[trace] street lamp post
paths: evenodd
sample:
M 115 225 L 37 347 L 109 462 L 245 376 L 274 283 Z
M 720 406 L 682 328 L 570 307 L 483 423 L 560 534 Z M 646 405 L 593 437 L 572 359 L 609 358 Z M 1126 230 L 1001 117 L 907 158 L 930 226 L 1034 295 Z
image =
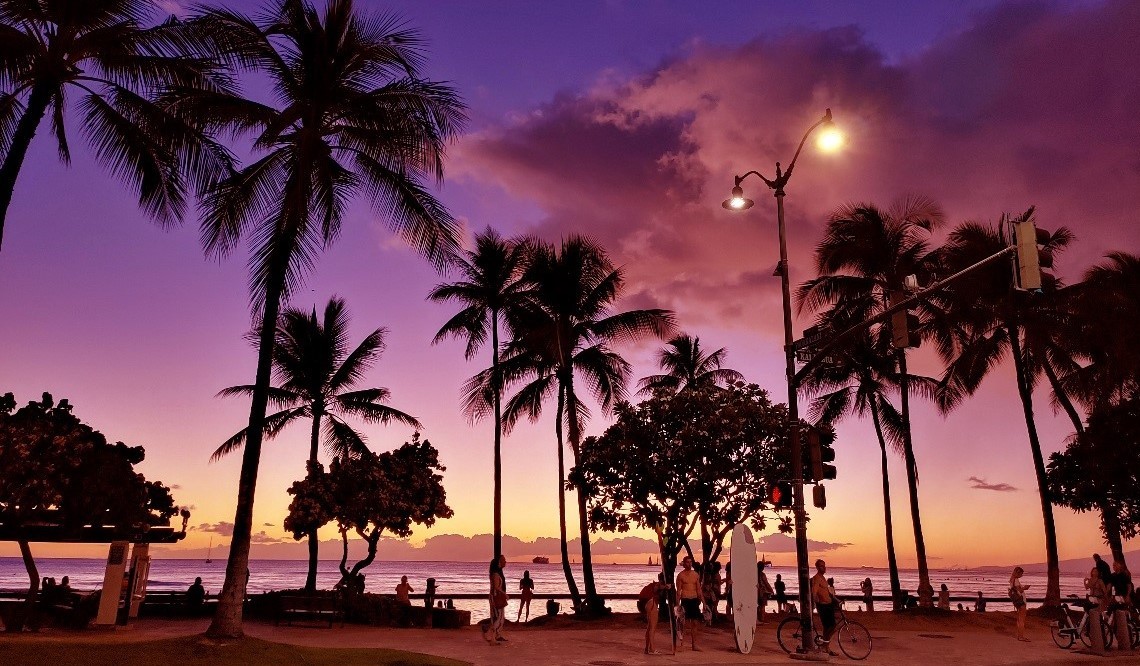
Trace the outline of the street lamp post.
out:
M 792 175 L 796 161 L 809 136 L 818 128 L 832 125 L 831 109 L 827 109 L 823 117 L 806 130 L 787 169 L 782 172 L 780 162 L 776 163 L 775 178 L 771 180 L 754 169 L 736 177 L 731 198 L 723 202 L 723 207 L 730 210 L 744 210 L 752 207 L 755 202 L 744 197 L 741 182 L 751 175 L 757 176 L 772 190 L 776 199 L 780 258 L 777 270 L 781 278 L 786 376 L 788 391 L 788 412 L 792 462 L 793 504 L 801 626 L 802 650 L 805 654 L 815 648 L 811 616 L 811 603 L 804 495 L 802 447 L 799 430 L 798 395 L 796 379 L 794 340 L 784 210 L 785 187 Z M 821 148 L 836 149 L 842 141 L 837 133 L 828 133 L 821 142 Z

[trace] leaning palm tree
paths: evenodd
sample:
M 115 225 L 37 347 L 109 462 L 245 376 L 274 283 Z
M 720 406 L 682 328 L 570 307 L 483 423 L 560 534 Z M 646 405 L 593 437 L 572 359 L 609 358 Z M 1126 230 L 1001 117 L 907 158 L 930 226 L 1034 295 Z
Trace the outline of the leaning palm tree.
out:
M 138 194 L 140 206 L 161 224 L 171 224 L 183 217 L 189 184 L 201 185 L 226 168 L 226 153 L 214 147 L 203 150 L 192 129 L 167 112 L 155 99 L 172 87 L 217 89 L 224 83 L 209 60 L 187 56 L 188 50 L 202 44 L 194 29 L 172 19 L 156 25 L 150 23 L 158 8 L 153 0 L 0 0 L 0 155 L 0 247 L 15 185 L 35 134 L 48 115 L 60 160 L 69 165 L 71 156 L 67 130 L 68 122 L 78 122 L 100 162 Z
M 490 337 L 491 355 L 491 403 L 494 418 L 493 487 L 494 558 L 502 554 L 502 489 L 501 455 L 502 421 L 502 380 L 499 370 L 501 351 L 501 327 L 509 318 L 520 300 L 522 289 L 521 279 L 526 251 L 526 243 L 504 240 L 494 229 L 489 228 L 475 237 L 475 248 L 453 262 L 462 276 L 458 282 L 438 285 L 427 298 L 439 302 L 456 301 L 464 307 L 439 329 L 432 343 L 437 343 L 448 337 L 461 337 L 467 339 L 465 358 L 470 361 Z M 476 421 L 486 415 L 484 410 L 476 408 L 467 410 L 468 417 Z
M 906 290 L 908 276 L 924 277 L 929 274 L 926 237 L 943 219 L 941 208 L 932 200 L 922 197 L 907 197 L 896 202 L 887 210 L 871 204 L 855 204 L 842 207 L 832 214 L 823 239 L 816 248 L 817 277 L 802 284 L 797 295 L 800 310 L 818 311 L 830 306 L 832 318 L 838 321 L 854 322 L 861 321 L 889 307 L 893 299 Z M 918 592 L 921 605 L 933 606 L 933 589 L 930 582 L 918 497 L 918 470 L 914 454 L 910 423 L 910 390 L 905 349 L 898 349 L 896 355 L 898 369 L 901 416 L 902 440 L 919 574 Z M 889 340 L 892 334 L 890 325 L 881 325 L 874 328 L 876 336 Z
M 1008 357 L 1012 362 L 1038 484 L 1044 527 L 1048 574 L 1045 606 L 1060 604 L 1059 567 L 1056 532 L 1044 459 L 1034 417 L 1033 389 L 1040 375 L 1038 371 L 1046 361 L 1047 348 L 1039 342 L 1048 338 L 1038 333 L 1054 325 L 1065 316 L 1049 293 L 1035 294 L 1014 290 L 1013 275 L 1007 263 L 993 263 L 962 279 L 935 299 L 942 314 L 931 320 L 931 334 L 938 340 L 937 349 L 947 365 L 942 383 L 957 390 L 942 402 L 945 409 L 953 408 L 961 398 L 976 391 L 984 379 Z M 956 228 L 937 252 L 939 264 L 948 272 L 955 272 L 1009 246 L 1002 229 L 1011 219 L 1003 215 L 997 226 L 968 222 Z M 1073 238 L 1068 229 L 1062 228 L 1050 235 L 1047 246 L 1053 253 L 1063 249 Z M 1032 220 L 1032 207 L 1015 221 Z
M 723 347 L 706 354 L 700 344 L 700 338 L 681 334 L 668 341 L 667 346 L 658 352 L 658 365 L 665 373 L 645 377 L 639 381 L 639 394 L 650 394 L 660 389 L 676 392 L 692 387 L 706 385 L 724 385 L 732 382 L 743 381 L 743 375 L 735 370 L 722 367 L 727 351 Z
M 215 636 L 240 636 L 255 491 L 276 340 L 274 330 L 281 304 L 297 286 L 322 249 L 338 237 L 347 204 L 361 194 L 397 233 L 439 267 L 458 249 L 458 227 L 449 212 L 425 189 L 424 180 L 442 178 L 445 145 L 462 128 L 463 106 L 450 87 L 420 79 L 422 44 L 417 32 L 404 29 L 393 19 L 376 20 L 359 16 L 351 0 L 329 0 L 321 13 L 305 0 L 283 0 L 255 20 L 224 9 L 203 9 L 192 20 L 214 38 L 216 50 L 241 72 L 266 77 L 272 84 L 270 102 L 228 94 L 185 91 L 170 98 L 171 107 L 182 116 L 195 119 L 206 130 L 252 136 L 251 163 L 214 187 L 203 200 L 202 235 L 207 254 L 226 257 L 246 238 L 251 246 L 251 289 L 258 334 L 258 359 L 239 484 L 234 530 L 219 607 L 208 633 Z
M 265 418 L 264 437 L 273 438 L 289 425 L 299 420 L 312 420 L 308 464 L 317 464 L 321 440 L 334 457 L 353 457 L 367 450 L 364 437 L 345 421 L 346 416 L 356 417 L 368 423 L 388 424 L 394 421 L 419 429 L 423 427 L 416 418 L 383 403 L 391 396 L 387 388 L 351 390 L 384 351 L 385 328 L 373 330 L 350 352 L 348 345 L 349 319 L 343 299 L 333 297 L 326 306 L 321 320 L 314 309 L 309 313 L 295 309 L 287 309 L 282 313 L 276 332 L 273 369 L 277 385 L 270 389 L 270 400 L 281 409 Z M 319 540 L 315 530 L 308 534 L 309 560 L 305 589 L 311 591 L 316 589 Z M 248 438 L 248 428 L 244 428 L 217 447 L 210 460 L 216 460 L 242 448 Z M 220 396 L 252 396 L 257 388 L 253 384 L 224 388 Z
M 898 388 L 898 380 L 894 350 L 885 345 L 882 338 L 866 333 L 856 337 L 833 353 L 831 362 L 820 364 L 801 381 L 800 388 L 806 395 L 815 396 L 809 409 L 809 416 L 821 426 L 831 427 L 849 415 L 863 417 L 870 414 L 880 450 L 887 561 L 894 609 L 898 610 L 903 602 L 894 541 L 888 462 L 888 445 L 898 453 L 903 453 L 902 422 L 901 416 L 889 399 L 889 393 Z M 924 378 L 911 378 L 917 382 L 931 383 Z
M 580 397 L 581 384 L 575 381 L 580 376 L 590 394 L 608 411 L 624 394 L 631 366 L 611 347 L 615 343 L 635 341 L 650 336 L 663 337 L 673 333 L 674 321 L 671 311 L 652 309 L 613 312 L 614 304 L 620 296 L 624 281 L 621 269 L 615 268 L 602 248 L 588 238 L 572 236 L 563 240 L 560 247 L 540 243 L 535 245 L 524 279 L 527 286 L 527 298 L 515 325 L 510 374 L 503 377 L 520 378 L 529 373 L 529 382 L 508 402 L 505 417 L 515 421 L 524 413 L 534 419 L 541 413 L 541 405 L 553 390 L 558 396 L 556 424 L 560 456 L 563 426 L 576 464 L 580 461 L 583 422 L 590 412 Z M 586 608 L 596 609 L 602 606 L 593 577 L 586 497 L 582 491 L 577 492 Z M 560 507 L 564 507 L 564 470 L 560 464 Z M 571 589 L 574 583 L 567 564 L 565 568 Z

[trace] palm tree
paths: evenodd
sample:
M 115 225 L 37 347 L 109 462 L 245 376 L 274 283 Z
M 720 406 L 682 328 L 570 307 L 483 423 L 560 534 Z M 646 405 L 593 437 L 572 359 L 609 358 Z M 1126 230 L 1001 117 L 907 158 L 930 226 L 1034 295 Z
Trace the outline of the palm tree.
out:
M 320 251 L 337 237 L 348 202 L 363 194 L 396 232 L 439 267 L 458 249 L 458 228 L 448 211 L 424 188 L 423 180 L 442 179 L 445 145 L 462 129 L 463 106 L 450 87 L 419 79 L 422 45 L 417 32 L 402 29 L 394 19 L 375 20 L 358 16 L 352 0 L 329 0 L 322 14 L 304 0 L 285 0 L 255 20 L 225 9 L 204 9 L 192 20 L 215 39 L 215 48 L 241 72 L 267 77 L 272 83 L 272 104 L 221 92 L 182 91 L 171 97 L 171 107 L 206 130 L 253 136 L 251 163 L 210 190 L 203 203 L 202 235 L 207 254 L 225 257 L 246 237 L 251 243 L 251 284 L 258 335 L 258 359 L 225 583 L 209 633 L 214 636 L 240 636 L 254 499 L 276 339 L 274 333 L 280 306 L 314 264 Z
M 326 306 L 322 321 L 314 308 L 310 313 L 295 309 L 286 309 L 282 314 L 276 332 L 273 369 L 277 386 L 270 388 L 270 400 L 282 410 L 265 417 L 264 437 L 273 438 L 292 422 L 311 418 L 311 437 L 308 464 L 316 464 L 322 436 L 329 451 L 336 457 L 350 457 L 368 450 L 362 435 L 345 421 L 345 416 L 357 417 L 368 423 L 386 424 L 396 421 L 421 430 L 422 424 L 415 418 L 383 403 L 391 396 L 387 388 L 351 390 L 384 351 L 385 328 L 373 330 L 350 352 L 348 346 L 349 319 L 343 299 L 333 297 Z M 319 540 L 315 530 L 309 533 L 309 561 L 305 589 L 312 591 L 316 589 Z M 216 449 L 210 459 L 214 461 L 242 448 L 248 438 L 248 427 L 231 437 Z M 227 388 L 220 392 L 220 396 L 253 396 L 256 386 L 241 385 Z
M 192 130 L 165 111 L 156 99 L 172 86 L 218 90 L 222 82 L 209 60 L 187 56 L 187 50 L 201 42 L 192 28 L 172 19 L 157 25 L 146 25 L 158 8 L 152 0 L 0 0 L 0 152 L 4 155 L 0 170 L 0 246 L 15 185 L 32 141 L 45 116 L 49 116 L 60 161 L 69 165 L 71 155 L 66 126 L 68 117 L 78 119 L 99 161 L 138 194 L 140 206 L 164 226 L 179 221 L 186 207 L 187 175 L 199 186 L 227 167 L 225 151 L 189 148 L 199 144 Z M 67 104 L 69 94 L 78 104 Z
M 928 235 L 943 219 L 941 208 L 932 200 L 922 197 L 905 197 L 885 211 L 872 204 L 855 204 L 842 207 L 831 215 L 824 238 L 816 248 L 817 277 L 802 284 L 797 295 L 800 310 L 817 311 L 830 306 L 830 317 L 837 321 L 855 322 L 864 320 L 888 307 L 893 299 L 906 289 L 908 276 L 926 277 L 930 270 L 926 256 Z M 933 605 L 933 589 L 930 582 L 918 497 L 918 475 L 910 427 L 910 388 L 905 349 L 898 349 L 896 355 L 898 369 L 901 415 L 901 432 L 919 574 L 918 592 L 921 605 Z M 875 329 L 875 336 L 890 340 L 891 326 L 881 325 Z
M 439 329 L 432 343 L 437 343 L 448 337 L 462 337 L 467 339 L 465 358 L 470 361 L 490 337 L 491 347 L 491 401 L 494 414 L 493 485 L 494 558 L 502 554 L 502 476 L 501 467 L 502 409 L 502 380 L 499 370 L 501 350 L 500 326 L 507 320 L 520 299 L 522 288 L 521 278 L 526 254 L 526 244 L 502 238 L 490 227 L 475 237 L 475 249 L 456 259 L 454 264 L 462 275 L 458 282 L 438 285 L 427 298 L 439 302 L 457 301 L 464 307 Z M 467 410 L 468 417 L 476 421 L 486 415 L 482 409 Z
M 832 362 L 820 364 L 799 385 L 807 395 L 815 395 L 808 414 L 820 426 L 831 427 L 849 415 L 864 417 L 870 414 L 881 453 L 881 468 L 887 557 L 893 603 L 896 610 L 900 608 L 902 598 L 894 540 L 888 464 L 888 442 L 897 453 L 902 453 L 902 417 L 889 400 L 888 393 L 899 385 L 894 350 L 885 346 L 882 338 L 865 333 L 834 353 Z M 921 381 L 929 378 L 914 378 Z
M 651 375 L 639 381 L 639 394 L 651 394 L 654 390 L 662 389 L 677 392 L 690 387 L 708 384 L 720 385 L 743 380 L 743 376 L 738 371 L 722 367 L 727 351 L 723 347 L 706 354 L 700 344 L 700 338 L 681 334 L 668 341 L 667 346 L 658 352 L 658 364 L 665 374 Z
M 533 420 L 541 413 L 541 406 L 553 390 L 557 392 L 556 436 L 559 447 L 559 497 L 564 569 L 576 605 L 581 606 L 566 557 L 565 502 L 565 471 L 562 459 L 563 425 L 576 465 L 580 460 L 583 423 L 590 411 L 580 398 L 576 377 L 583 379 L 589 393 L 608 411 L 624 394 L 631 370 L 629 364 L 610 346 L 615 343 L 636 341 L 647 336 L 663 337 L 671 334 L 675 323 L 671 312 L 659 309 L 612 312 L 624 284 L 622 269 L 615 268 L 602 248 L 588 238 L 570 235 L 559 247 L 536 242 L 524 278 L 527 288 L 526 301 L 513 328 L 515 337 L 504 361 L 504 381 L 528 381 L 508 402 L 503 418 L 513 423 L 525 413 Z M 586 608 L 597 609 L 604 603 L 597 594 L 593 574 L 585 493 L 577 492 Z
M 1064 314 L 1049 293 L 1031 294 L 1014 290 L 1012 272 L 1007 264 L 994 263 L 963 278 L 936 299 L 942 314 L 931 320 L 931 332 L 938 340 L 938 352 L 947 365 L 942 383 L 957 390 L 955 395 L 943 400 L 943 408 L 952 408 L 962 396 L 973 394 L 982 382 L 1008 355 L 1012 360 L 1038 484 L 1045 534 L 1048 575 L 1045 606 L 1060 604 L 1059 567 L 1056 533 L 1045 465 L 1034 417 L 1032 392 L 1049 352 L 1044 342 L 1049 336 L 1039 334 L 1063 320 Z M 969 221 L 952 231 L 945 245 L 937 251 L 939 264 L 947 271 L 954 272 L 1008 247 L 1002 230 L 1012 219 L 1004 215 L 996 227 Z M 1070 243 L 1073 237 L 1067 229 L 1062 228 L 1051 234 L 1046 246 L 1055 253 Z M 1022 221 L 1032 220 L 1032 208 L 1015 220 Z

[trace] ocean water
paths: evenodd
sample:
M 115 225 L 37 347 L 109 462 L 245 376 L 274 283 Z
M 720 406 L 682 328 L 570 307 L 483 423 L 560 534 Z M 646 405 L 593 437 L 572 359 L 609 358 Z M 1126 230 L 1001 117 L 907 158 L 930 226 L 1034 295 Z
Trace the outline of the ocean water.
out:
M 407 575 L 415 593 L 422 593 L 427 577 L 436 578 L 437 599 L 446 599 L 449 594 L 477 594 L 486 593 L 488 564 L 479 562 L 377 561 L 363 571 L 368 592 L 392 594 L 402 575 Z M 152 559 L 148 589 L 158 591 L 183 591 L 199 575 L 208 593 L 215 594 L 221 591 L 225 573 L 224 557 L 207 564 L 203 560 Z M 936 589 L 945 582 L 954 596 L 975 596 L 979 590 L 987 597 L 1005 598 L 1008 585 L 1008 574 L 987 570 L 931 570 L 931 580 Z M 249 591 L 253 593 L 303 587 L 307 569 L 306 561 L 272 560 L 253 560 L 250 565 Z M 100 588 L 106 561 L 102 559 L 37 558 L 39 575 L 59 580 L 66 574 L 75 590 L 92 590 Z M 594 564 L 595 580 L 599 594 L 635 594 L 661 571 L 655 566 L 620 564 Z M 569 594 L 561 564 L 511 563 L 505 569 L 509 593 L 515 595 L 524 570 L 529 570 L 537 593 Z M 837 593 L 852 600 L 847 608 L 854 608 L 860 598 L 859 583 L 869 576 L 877 594 L 890 594 L 887 569 L 836 568 L 827 572 L 835 578 Z M 19 591 L 27 588 L 27 575 L 20 557 L 0 558 L 0 590 Z M 318 587 L 330 588 L 341 579 L 336 561 L 320 561 L 318 571 Z M 771 583 L 779 573 L 788 583 L 790 597 L 794 597 L 796 570 L 791 567 L 773 567 L 765 570 Z M 472 611 L 474 622 L 487 616 L 486 601 L 455 599 L 456 607 Z M 1030 599 L 1045 594 L 1046 576 L 1027 574 L 1022 579 L 1029 588 Z M 1081 576 L 1061 574 L 1062 595 L 1084 593 Z M 919 578 L 916 570 L 901 570 L 900 575 L 902 586 L 914 593 Z M 615 600 L 608 603 L 617 612 L 635 612 L 635 601 Z M 545 600 L 532 601 L 531 616 L 544 614 Z M 572 566 L 579 589 L 583 591 L 580 563 Z M 989 603 L 989 610 L 1011 610 L 1009 603 Z M 517 615 L 517 600 L 512 598 L 507 616 L 512 619 Z M 876 602 L 877 609 L 888 608 L 887 602 Z

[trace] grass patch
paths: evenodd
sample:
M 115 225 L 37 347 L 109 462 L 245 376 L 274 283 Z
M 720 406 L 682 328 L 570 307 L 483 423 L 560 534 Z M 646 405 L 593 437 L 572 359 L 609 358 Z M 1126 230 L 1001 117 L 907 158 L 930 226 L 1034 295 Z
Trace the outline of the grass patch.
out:
M 30 636 L 0 637 L 0 663 L 54 666 L 77 664 L 96 666 L 169 666 L 173 664 L 197 666 L 240 666 L 262 664 L 300 664 L 316 666 L 466 666 L 467 662 L 385 648 L 324 648 L 288 645 L 251 638 L 223 641 L 194 636 L 143 642 L 99 642 L 82 639 L 61 641 L 40 639 Z

